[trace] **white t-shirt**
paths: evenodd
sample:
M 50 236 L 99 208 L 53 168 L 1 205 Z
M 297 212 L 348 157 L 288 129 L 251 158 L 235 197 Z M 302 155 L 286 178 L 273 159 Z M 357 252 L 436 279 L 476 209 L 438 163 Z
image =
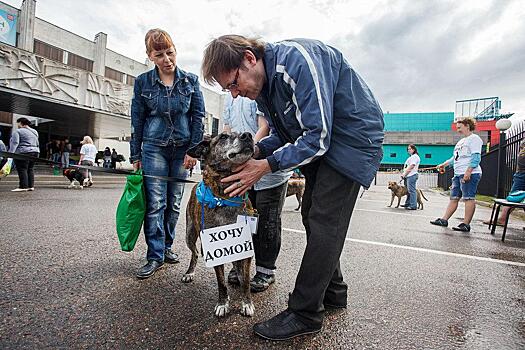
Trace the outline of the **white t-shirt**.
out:
M 81 147 L 80 154 L 83 154 L 84 156 L 83 160 L 95 162 L 95 160 L 97 152 L 97 148 L 92 144 L 85 144 Z
M 418 173 L 418 170 L 420 162 L 420 156 L 419 158 L 418 154 L 413 154 L 406 160 L 404 165 L 404 169 L 407 169 L 410 165 L 414 164 L 414 168 L 411 170 L 407 176 L 408 177 L 412 176 Z
M 460 175 L 465 174 L 466 170 L 470 166 L 472 154 L 477 153 L 481 154 L 483 143 L 482 139 L 476 134 L 471 134 L 470 136 L 460 139 L 456 145 L 454 151 L 454 175 Z M 482 168 L 478 165 L 472 172 L 473 174 L 478 173 L 482 173 Z

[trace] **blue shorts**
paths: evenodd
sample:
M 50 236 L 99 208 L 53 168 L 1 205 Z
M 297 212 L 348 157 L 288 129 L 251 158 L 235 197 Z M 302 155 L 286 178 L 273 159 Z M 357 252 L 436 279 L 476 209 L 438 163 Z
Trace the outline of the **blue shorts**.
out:
M 525 189 L 525 172 L 521 172 L 521 173 L 516 172 L 513 176 L 512 186 L 510 191 L 511 193 L 517 191 L 524 191 Z
M 476 191 L 477 191 L 477 187 L 481 178 L 481 174 L 477 173 L 471 175 L 470 181 L 463 183 L 462 180 L 464 175 L 455 175 L 452 180 L 452 185 L 450 191 L 450 199 L 457 200 L 461 198 L 465 200 L 471 200 L 475 199 Z

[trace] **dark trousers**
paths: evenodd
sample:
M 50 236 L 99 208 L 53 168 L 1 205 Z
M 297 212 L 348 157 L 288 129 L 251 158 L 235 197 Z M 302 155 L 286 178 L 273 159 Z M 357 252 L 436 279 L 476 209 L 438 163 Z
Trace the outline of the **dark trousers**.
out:
M 276 187 L 257 191 L 253 190 L 249 191 L 249 197 L 259 216 L 258 221 L 257 233 L 253 237 L 255 256 L 256 270 L 271 275 L 276 268 L 276 261 L 280 251 L 281 243 L 281 214 L 286 196 L 287 182 Z
M 324 302 L 338 305 L 347 303 L 347 285 L 343 280 L 339 260 L 345 241 L 350 220 L 358 194 L 360 185 L 344 176 L 331 167 L 322 158 L 300 169 L 306 178 L 301 213 L 307 236 L 307 244 L 296 281 L 294 290 L 289 299 L 289 308 L 312 323 L 319 324 L 323 321 Z
M 18 173 L 19 181 L 19 188 L 25 189 L 34 187 L 34 172 L 33 170 L 35 162 L 30 160 L 24 160 L 14 159 L 14 163 L 16 167 Z M 39 153 L 35 152 L 24 153 L 24 155 L 35 157 L 38 157 Z

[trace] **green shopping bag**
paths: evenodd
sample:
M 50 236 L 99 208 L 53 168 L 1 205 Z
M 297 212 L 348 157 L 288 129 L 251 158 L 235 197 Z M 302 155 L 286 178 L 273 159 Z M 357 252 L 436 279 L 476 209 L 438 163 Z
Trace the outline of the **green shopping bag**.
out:
M 12 158 L 8 158 L 7 161 L 0 170 L 0 178 L 8 176 L 10 174 L 12 167 L 13 160 Z
M 139 235 L 144 220 L 146 209 L 145 197 L 143 183 L 142 170 L 138 170 L 135 174 L 127 176 L 127 180 L 124 191 L 117 208 L 116 215 L 116 227 L 121 249 L 124 251 L 131 251 L 133 250 Z

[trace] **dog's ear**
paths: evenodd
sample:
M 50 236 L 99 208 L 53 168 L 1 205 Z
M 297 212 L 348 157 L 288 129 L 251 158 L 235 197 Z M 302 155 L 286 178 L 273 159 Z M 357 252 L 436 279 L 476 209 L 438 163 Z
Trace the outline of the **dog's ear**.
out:
M 187 154 L 192 157 L 195 158 L 200 158 L 204 155 L 208 153 L 210 149 L 211 137 L 208 135 L 204 135 L 203 140 L 198 144 L 188 149 Z

